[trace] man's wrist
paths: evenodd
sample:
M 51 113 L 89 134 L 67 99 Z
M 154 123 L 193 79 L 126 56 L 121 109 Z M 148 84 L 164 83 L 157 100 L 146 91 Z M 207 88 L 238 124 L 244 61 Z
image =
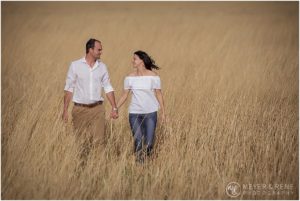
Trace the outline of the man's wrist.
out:
M 112 107 L 112 110 L 117 112 L 118 110 L 118 108 L 116 107 Z

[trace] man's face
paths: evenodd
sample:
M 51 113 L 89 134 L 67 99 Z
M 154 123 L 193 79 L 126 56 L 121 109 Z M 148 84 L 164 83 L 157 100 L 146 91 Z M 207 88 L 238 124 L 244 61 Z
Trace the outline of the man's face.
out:
M 96 41 L 93 50 L 91 47 L 90 52 L 95 59 L 100 59 L 100 57 L 102 53 L 102 47 L 101 43 L 100 43 Z

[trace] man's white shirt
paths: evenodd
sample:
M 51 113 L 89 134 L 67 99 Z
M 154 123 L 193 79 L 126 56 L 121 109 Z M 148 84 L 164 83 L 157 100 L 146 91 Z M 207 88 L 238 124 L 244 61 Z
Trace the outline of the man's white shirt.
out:
M 73 102 L 85 104 L 89 104 L 105 99 L 101 96 L 102 90 L 102 86 L 106 94 L 114 90 L 110 82 L 110 80 L 106 65 L 98 59 L 92 68 L 88 65 L 84 57 L 80 59 L 72 62 L 71 63 L 66 78 L 66 82 L 64 90 L 69 91 L 73 93 Z

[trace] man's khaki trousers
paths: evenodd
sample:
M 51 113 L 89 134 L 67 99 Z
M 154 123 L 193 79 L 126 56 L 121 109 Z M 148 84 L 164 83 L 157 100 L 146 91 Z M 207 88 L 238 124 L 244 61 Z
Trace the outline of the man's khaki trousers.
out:
M 92 139 L 92 141 L 93 145 L 98 146 L 104 147 L 105 139 L 105 111 L 104 104 L 100 104 L 90 108 L 88 107 L 76 106 L 75 104 L 72 111 L 72 120 L 73 126 L 75 133 L 79 136 L 75 136 L 80 138 L 83 137 L 86 139 Z

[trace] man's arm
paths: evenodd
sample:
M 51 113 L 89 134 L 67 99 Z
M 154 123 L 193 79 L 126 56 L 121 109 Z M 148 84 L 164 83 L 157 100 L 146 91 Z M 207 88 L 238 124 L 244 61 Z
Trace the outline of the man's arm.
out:
M 109 91 L 111 92 L 106 93 L 106 97 L 107 97 L 112 107 L 111 116 L 111 117 L 115 119 L 118 118 L 118 111 L 115 100 L 114 91 Z
M 112 107 L 111 116 L 111 117 L 115 119 L 118 118 L 118 111 L 116 105 L 114 93 L 114 90 L 110 82 L 110 79 L 108 71 L 106 65 L 104 65 L 104 74 L 102 78 L 102 85 L 106 94 L 106 96 L 108 99 Z
M 64 100 L 64 106 L 62 118 L 66 124 L 68 121 L 68 107 L 73 95 L 73 93 L 69 91 L 65 91 Z
M 76 80 L 76 76 L 73 67 L 74 69 L 73 63 L 71 63 L 67 74 L 65 87 L 64 89 L 65 93 L 64 98 L 64 106 L 63 111 L 62 118 L 67 124 L 68 118 L 68 107 L 70 102 L 72 98 L 75 85 Z

